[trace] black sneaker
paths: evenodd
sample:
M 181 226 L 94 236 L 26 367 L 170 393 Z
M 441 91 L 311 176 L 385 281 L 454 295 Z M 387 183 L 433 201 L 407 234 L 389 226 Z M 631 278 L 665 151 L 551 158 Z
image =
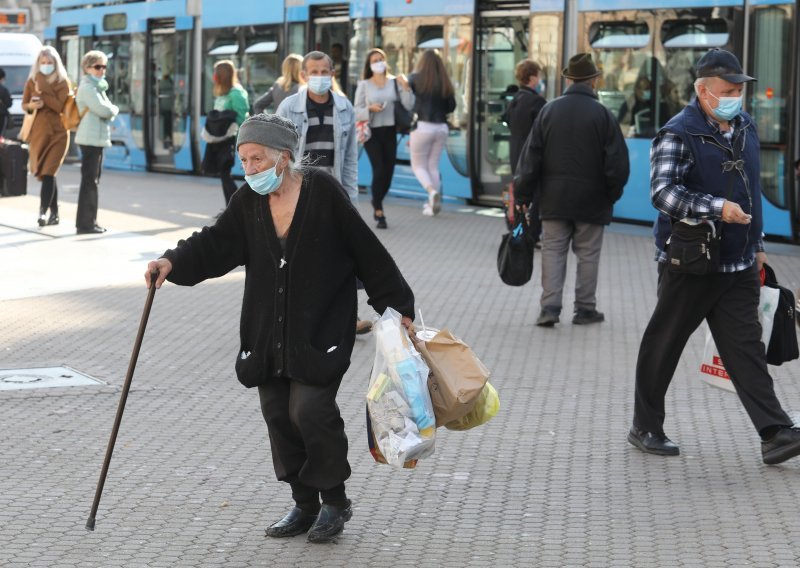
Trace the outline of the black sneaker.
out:
M 578 325 L 582 325 L 603 322 L 604 320 L 604 314 L 596 310 L 597 309 L 591 310 L 580 309 L 575 312 L 572 323 Z
M 769 440 L 762 442 L 762 456 L 764 464 L 773 465 L 778 464 L 797 456 L 800 455 L 800 428 L 794 427 L 786 427 L 781 429 Z

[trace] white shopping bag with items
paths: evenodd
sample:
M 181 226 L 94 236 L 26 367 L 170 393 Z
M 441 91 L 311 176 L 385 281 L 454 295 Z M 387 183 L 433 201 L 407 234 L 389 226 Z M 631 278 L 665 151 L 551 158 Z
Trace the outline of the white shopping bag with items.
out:
M 434 452 L 435 428 L 435 416 L 427 384 L 429 368 L 413 346 L 406 330 L 401 324 L 401 315 L 389 307 L 373 327 L 376 343 L 376 354 L 367 395 L 367 407 L 376 444 L 387 463 L 402 468 L 405 463 L 429 456 Z
M 706 325 L 706 337 L 704 353 L 700 366 L 700 376 L 703 381 L 711 386 L 717 387 L 730 392 L 736 392 L 730 377 L 725 369 L 714 342 L 710 329 Z M 760 290 L 760 297 L 758 315 L 762 328 L 762 342 L 767 348 L 772 332 L 774 316 L 777 309 L 780 291 L 763 285 Z

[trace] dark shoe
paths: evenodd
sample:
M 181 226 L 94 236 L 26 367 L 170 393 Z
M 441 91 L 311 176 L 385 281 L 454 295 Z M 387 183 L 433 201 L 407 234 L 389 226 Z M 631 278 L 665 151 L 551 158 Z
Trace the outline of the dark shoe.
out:
M 627 439 L 630 443 L 644 452 L 656 455 L 669 456 L 679 455 L 679 447 L 662 433 L 654 433 L 641 431 L 633 427 L 629 433 Z
M 558 312 L 542 309 L 535 325 L 542 327 L 552 327 L 560 321 Z
M 379 229 L 387 229 L 388 227 L 386 220 L 386 217 L 382 215 L 380 216 L 375 215 L 374 217 L 377 222 L 376 227 Z
M 360 335 L 368 333 L 372 330 L 373 324 L 370 320 L 358 320 L 356 326 L 356 335 Z
M 294 507 L 284 518 L 265 529 L 266 536 L 275 538 L 296 536 L 309 530 L 317 519 L 317 515 L 309 514 L 298 507 Z
M 45 213 L 41 213 L 38 218 L 37 222 L 40 227 L 44 227 L 47 223 L 47 218 Z
M 323 504 L 319 514 L 308 534 L 307 541 L 314 543 L 323 543 L 330 542 L 337 535 L 342 532 L 345 523 L 351 519 L 352 515 L 352 509 L 351 504 L 344 508 L 337 507 L 327 504 Z
M 106 232 L 106 229 L 97 225 L 93 227 L 88 229 L 80 228 L 77 229 L 77 234 L 101 234 Z
M 47 221 L 46 225 L 58 225 L 60 221 L 59 217 L 57 213 L 51 213 Z
M 780 430 L 769 440 L 762 442 L 762 455 L 764 463 L 770 465 L 778 464 L 797 456 L 800 455 L 800 428 L 794 427 L 787 427 Z
M 542 250 L 542 245 L 541 240 L 536 240 L 534 243 L 534 248 L 538 250 Z
M 580 309 L 575 312 L 572 323 L 578 325 L 597 323 L 604 321 L 604 314 L 595 310 L 588 310 Z

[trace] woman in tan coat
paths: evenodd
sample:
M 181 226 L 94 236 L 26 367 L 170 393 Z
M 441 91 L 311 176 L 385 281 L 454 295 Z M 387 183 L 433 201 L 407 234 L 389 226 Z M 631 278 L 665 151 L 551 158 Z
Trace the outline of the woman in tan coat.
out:
M 61 113 L 71 89 L 67 75 L 58 52 L 52 46 L 46 46 L 41 50 L 36 62 L 32 68 L 24 88 L 22 105 L 27 112 L 36 114 L 28 141 L 29 147 L 29 171 L 42 182 L 40 197 L 39 226 L 59 224 L 57 185 L 55 177 L 65 157 L 69 141 L 69 134 L 62 124 Z M 49 207 L 50 213 L 49 219 L 46 214 Z

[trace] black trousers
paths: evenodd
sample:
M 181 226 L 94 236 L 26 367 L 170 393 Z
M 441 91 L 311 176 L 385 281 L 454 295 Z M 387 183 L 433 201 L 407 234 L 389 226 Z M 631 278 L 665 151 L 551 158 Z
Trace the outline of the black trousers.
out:
M 103 147 L 80 145 L 82 157 L 81 166 L 81 177 L 76 218 L 76 228 L 80 230 L 91 230 L 96 224 L 98 206 L 98 188 L 102 169 L 103 157 Z
M 221 169 L 220 175 L 225 202 L 226 207 L 229 203 L 231 198 L 238 188 L 231 175 L 231 167 Z
M 740 399 L 753 424 L 759 432 L 770 426 L 791 426 L 792 422 L 783 410 L 774 392 L 773 381 L 768 371 L 765 356 L 765 347 L 761 341 L 762 329 L 757 317 L 760 281 L 756 267 L 740 272 L 698 276 L 673 273 L 659 262 L 658 302 L 641 342 L 636 371 L 634 426 L 644 431 L 662 433 L 665 414 L 664 399 L 683 350 L 691 334 L 706 319 L 722 360 Z
M 48 207 L 53 215 L 58 215 L 58 203 L 57 184 L 55 176 L 43 175 L 42 178 L 42 184 L 40 194 L 40 214 L 45 214 Z
M 383 209 L 383 200 L 390 188 L 395 168 L 397 149 L 397 141 L 396 128 L 392 126 L 371 128 L 371 136 L 364 145 L 372 168 L 372 182 L 371 187 L 373 208 L 377 211 Z
M 325 503 L 327 494 L 344 497 L 344 481 L 349 478 L 351 471 L 347 458 L 348 442 L 344 429 L 344 424 L 335 399 L 341 381 L 325 387 L 305 385 L 289 378 L 275 377 L 267 385 L 258 387 L 262 413 L 267 424 L 274 468 L 277 479 L 291 484 L 293 496 L 299 505 L 310 499 L 318 500 L 320 492 Z

